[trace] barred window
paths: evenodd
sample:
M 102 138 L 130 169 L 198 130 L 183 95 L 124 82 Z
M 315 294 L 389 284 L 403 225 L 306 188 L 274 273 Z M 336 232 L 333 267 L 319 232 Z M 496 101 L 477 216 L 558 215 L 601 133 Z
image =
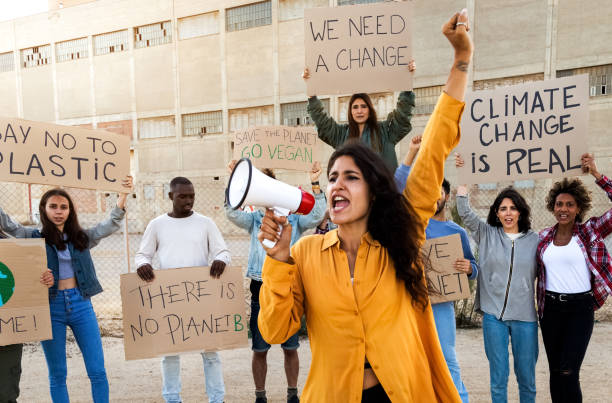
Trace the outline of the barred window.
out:
M 93 36 L 94 44 L 94 55 L 103 55 L 111 53 L 121 52 L 128 49 L 128 30 L 122 30 Z
M 155 189 L 154 185 L 150 184 L 144 184 L 143 187 L 143 196 L 145 200 L 154 200 L 155 198 Z
M 393 93 L 381 93 L 379 94 L 369 94 L 370 98 L 375 109 L 378 120 L 384 120 L 390 112 L 394 110 L 395 106 L 393 97 Z M 349 105 L 350 97 L 346 96 L 339 99 L 339 113 L 338 122 L 348 122 Z
M 0 73 L 3 72 L 13 71 L 14 69 L 14 57 L 12 52 L 10 52 L 6 53 L 0 54 Z
M 229 130 L 232 131 L 243 129 L 253 126 L 270 125 L 274 124 L 274 109 L 272 105 L 266 106 L 229 110 Z
M 179 39 L 182 40 L 191 38 L 219 33 L 219 29 L 218 12 L 208 13 L 194 16 L 182 18 L 178 20 L 178 29 Z
M 338 6 L 347 5 L 365 4 L 376 3 L 381 2 L 386 0 L 338 0 Z
M 171 21 L 162 22 L 146 25 L 134 28 L 134 44 L 135 48 L 142 48 L 156 46 L 171 43 L 172 41 L 172 30 Z
M 487 90 L 494 89 L 500 87 L 509 86 L 531 82 L 544 80 L 544 73 L 535 73 L 526 75 L 516 76 L 500 78 L 485 80 L 479 80 L 474 82 L 473 86 L 473 90 Z
M 325 6 L 329 5 L 329 0 L 279 0 L 279 21 L 285 21 L 294 19 L 303 18 L 304 14 L 304 9 Z
M 604 96 L 612 94 L 612 64 L 608 65 L 604 65 L 557 71 L 556 76 L 559 77 L 563 77 L 582 74 L 589 74 L 590 97 Z
M 82 38 L 78 39 L 56 43 L 55 47 L 56 49 L 56 62 L 63 62 L 78 59 L 88 58 L 88 45 L 87 38 Z
M 281 104 L 281 124 L 288 126 L 305 126 L 314 124 L 307 111 L 308 102 L 297 102 L 295 103 L 291 103 Z M 321 99 L 322 102 L 327 113 L 329 114 L 329 99 Z
M 514 181 L 514 187 L 518 189 L 522 189 L 533 188 L 535 185 L 535 181 L 533 180 L 527 179 L 529 180 L 518 180 Z
M 24 49 L 21 50 L 21 59 L 22 67 L 27 68 L 40 66 L 49 64 L 51 61 L 51 45 L 45 45 Z
M 165 117 L 159 117 L 138 119 L 138 131 L 140 139 L 146 139 L 168 137 L 175 137 L 175 121 L 174 116 L 167 116 Z
M 413 89 L 415 96 L 415 107 L 413 113 L 416 114 L 428 114 L 432 113 L 434 109 L 438 99 L 443 89 L 442 85 L 438 86 L 433 86 L 429 87 L 417 88 Z
M 223 133 L 223 120 L 221 111 L 215 111 L 211 112 L 207 112 L 188 114 L 182 115 L 183 131 L 183 136 L 193 136 L 197 135 L 202 136 L 206 134 L 219 133 Z
M 259 26 L 268 25 L 272 25 L 272 16 L 271 1 L 266 1 L 264 2 L 256 3 L 229 9 L 226 10 L 226 29 L 228 32 L 242 30 Z

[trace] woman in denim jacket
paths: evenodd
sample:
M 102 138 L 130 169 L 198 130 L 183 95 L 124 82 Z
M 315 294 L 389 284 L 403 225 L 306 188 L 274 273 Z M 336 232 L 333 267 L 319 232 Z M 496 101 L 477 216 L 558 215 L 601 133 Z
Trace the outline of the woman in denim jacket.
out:
M 94 266 L 89 249 L 97 245 L 101 239 L 117 231 L 124 216 L 127 193 L 121 193 L 117 201 L 117 207 L 111 211 L 110 218 L 85 231 L 80 227 L 74 205 L 68 193 L 62 189 L 56 188 L 48 191 L 42 196 L 39 207 L 42 229 L 27 228 L 12 220 L 5 212 L 0 209 L 0 227 L 9 234 L 19 238 L 44 238 L 46 242 L 47 264 L 55 280 L 54 284 L 49 290 L 50 306 L 53 340 L 41 341 L 48 367 L 51 397 L 54 403 L 69 402 L 66 380 L 67 369 L 66 362 L 66 327 L 70 326 L 84 358 L 86 370 L 90 379 L 93 399 L 94 403 L 105 403 L 109 401 L 109 387 L 104 365 L 103 349 L 98 324 L 91 302 L 90 297 L 101 292 L 102 288 L 97 278 Z M 127 192 L 131 191 L 133 179 L 129 176 L 122 182 Z
M 519 388 L 520 403 L 535 402 L 536 393 L 535 376 L 535 369 L 538 353 L 537 319 L 535 305 L 536 251 L 539 239 L 537 234 L 530 229 L 530 209 L 523 197 L 511 187 L 502 190 L 490 207 L 487 221 L 481 220 L 469 205 L 467 187 L 459 186 L 457 190 L 457 206 L 458 212 L 474 240 L 478 244 L 479 258 L 479 268 L 477 290 L 474 304 L 477 311 L 483 314 L 483 335 L 486 355 L 489 361 L 491 398 L 493 403 L 507 402 L 507 386 L 509 374 L 509 360 L 508 345 L 511 341 L 514 364 L 514 370 Z M 462 166 L 464 162 L 460 155 L 456 157 L 456 166 Z

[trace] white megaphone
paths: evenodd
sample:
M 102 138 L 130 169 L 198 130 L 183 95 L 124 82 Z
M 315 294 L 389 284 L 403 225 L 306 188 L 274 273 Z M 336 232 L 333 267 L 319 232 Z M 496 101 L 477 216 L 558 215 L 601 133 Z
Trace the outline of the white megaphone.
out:
M 272 178 L 266 175 L 253 166 L 250 160 L 242 157 L 236 164 L 231 174 L 226 191 L 226 202 L 232 209 L 237 209 L 245 205 L 252 205 L 274 209 L 276 216 L 286 216 L 290 213 L 309 214 L 315 203 L 313 195 L 298 188 Z M 273 248 L 276 242 L 264 239 L 263 243 L 267 248 Z

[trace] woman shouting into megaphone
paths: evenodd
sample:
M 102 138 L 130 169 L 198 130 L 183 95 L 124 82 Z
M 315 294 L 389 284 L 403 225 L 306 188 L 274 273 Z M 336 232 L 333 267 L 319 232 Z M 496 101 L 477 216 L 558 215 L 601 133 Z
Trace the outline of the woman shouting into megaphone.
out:
M 276 241 L 274 248 L 266 248 L 267 254 L 263 269 L 263 285 L 260 292 L 260 311 L 258 322 L 262 336 L 270 343 L 279 343 L 291 336 L 300 326 L 300 319 L 305 313 L 312 354 L 312 364 L 302 397 L 302 402 L 381 402 L 390 401 L 461 402 L 449 373 L 437 337 L 420 252 L 428 220 L 434 213 L 444 175 L 444 161 L 459 141 L 459 123 L 467 81 L 467 70 L 474 49 L 468 32 L 468 15 L 465 9 L 450 18 L 441 29 L 454 49 L 454 60 L 447 82 L 423 134 L 421 152 L 407 181 L 403 194 L 398 193 L 392 174 L 380 156 L 365 145 L 353 142 L 335 151 L 329 160 L 327 196 L 330 218 L 339 228 L 325 234 L 305 237 L 290 249 L 291 227 L 285 218 L 278 217 L 268 211 L 262 222 L 259 239 Z

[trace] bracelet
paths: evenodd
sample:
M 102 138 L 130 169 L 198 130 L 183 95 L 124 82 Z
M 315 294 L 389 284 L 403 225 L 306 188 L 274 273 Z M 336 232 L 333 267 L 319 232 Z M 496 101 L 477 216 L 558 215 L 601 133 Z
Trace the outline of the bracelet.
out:
M 321 189 L 319 185 L 313 185 L 312 188 L 313 191 L 319 191 L 320 193 Z
M 311 185 L 315 186 L 320 184 L 319 181 L 318 181 L 311 182 Z

